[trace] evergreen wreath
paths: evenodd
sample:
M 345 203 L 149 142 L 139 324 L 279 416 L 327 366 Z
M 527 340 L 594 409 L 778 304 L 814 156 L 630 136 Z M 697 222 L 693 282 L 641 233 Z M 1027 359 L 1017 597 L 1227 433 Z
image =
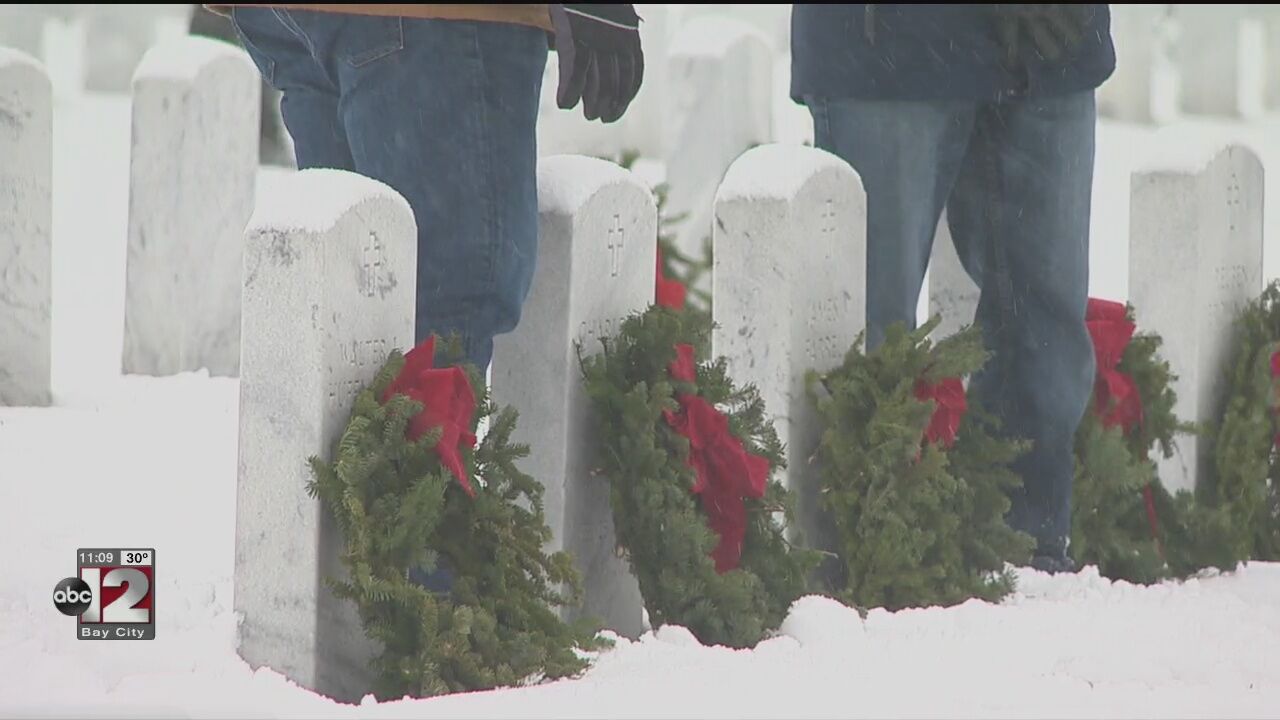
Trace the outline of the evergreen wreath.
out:
M 1210 475 L 1198 490 L 1203 501 L 1228 513 L 1234 531 L 1231 538 L 1234 554 L 1243 559 L 1280 562 L 1280 452 L 1280 424 L 1276 423 L 1280 397 L 1280 281 L 1274 281 L 1266 288 L 1261 296 L 1242 311 L 1235 324 L 1234 353 L 1230 367 L 1226 400 L 1214 440 L 1214 461 Z
M 825 374 L 810 372 L 807 384 L 825 426 L 816 456 L 821 477 L 822 503 L 836 531 L 841 570 L 833 580 L 832 592 L 848 605 L 891 608 L 955 604 L 974 597 L 995 601 L 1012 591 L 1015 582 L 1009 563 L 1020 564 L 1030 558 L 1031 538 L 1008 527 L 1003 518 L 1011 505 L 1007 495 L 1021 484 L 1009 466 L 1024 450 L 1024 444 L 998 437 L 994 420 L 979 408 L 969 406 L 961 379 L 979 370 L 987 358 L 974 326 L 934 344 L 927 338 L 941 320 L 937 317 L 910 333 L 901 323 L 889 328 L 882 346 L 866 354 L 861 349 L 864 337 L 861 333 L 839 367 Z
M 1167 578 L 1183 578 L 1209 566 L 1233 570 L 1241 556 L 1229 545 L 1230 517 L 1198 501 L 1191 492 L 1170 493 L 1158 482 L 1156 466 L 1148 454 L 1155 447 L 1167 457 L 1173 456 L 1176 434 L 1196 432 L 1195 426 L 1178 421 L 1173 411 L 1177 398 L 1171 387 L 1173 376 L 1167 362 L 1158 357 L 1162 339 L 1151 333 L 1137 333 L 1132 306 L 1090 298 L 1086 322 L 1094 344 L 1097 367 L 1094 394 L 1075 438 L 1076 468 L 1074 480 L 1071 553 L 1079 565 L 1095 565 L 1105 577 L 1149 584 Z
M 357 395 L 348 425 L 337 443 L 332 462 L 310 459 L 313 479 L 308 488 L 331 512 L 346 541 L 341 559 L 349 578 L 325 580 L 336 596 L 355 602 L 366 635 L 377 642 L 381 652 L 373 661 L 380 700 L 518 685 L 535 679 L 573 676 L 586 668 L 585 652 L 603 647 L 590 626 L 565 624 L 552 608 L 575 603 L 581 582 L 567 553 L 543 553 L 551 534 L 543 514 L 543 486 L 515 466 L 528 450 L 509 441 L 517 419 L 513 408 L 496 409 L 485 392 L 477 401 L 471 387 L 484 387 L 473 367 L 435 367 L 433 337 L 405 355 L 394 350 L 372 383 Z M 409 580 L 410 569 L 435 567 L 443 559 L 455 579 L 449 595 L 433 592 Z M 474 433 L 483 417 L 492 423 L 478 446 Z
M 772 475 L 783 465 L 783 450 L 754 387 L 734 388 L 723 361 L 695 363 L 695 347 L 706 347 L 711 325 L 704 317 L 656 305 L 624 320 L 616 336 L 603 340 L 603 351 L 581 361 L 586 390 L 593 407 L 599 453 L 597 473 L 610 481 L 612 509 L 618 540 L 638 581 L 652 625 L 677 624 L 687 627 L 701 642 L 738 648 L 752 646 L 780 625 L 793 601 L 805 592 L 805 578 L 818 561 L 816 553 L 791 546 L 779 522 L 792 518 L 792 497 Z

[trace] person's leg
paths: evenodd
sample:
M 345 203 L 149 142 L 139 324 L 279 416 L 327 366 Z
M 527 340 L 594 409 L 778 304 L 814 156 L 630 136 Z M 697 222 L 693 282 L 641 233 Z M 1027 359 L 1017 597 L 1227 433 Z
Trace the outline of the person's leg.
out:
M 977 316 L 993 356 L 986 370 L 974 379 L 973 389 L 983 405 L 995 411 L 1007 430 L 1032 441 L 1032 449 L 1015 465 L 1025 485 L 1014 497 L 1009 523 L 1037 539 L 1037 555 L 1054 560 L 1065 560 L 1069 540 L 1075 433 L 1089 401 L 1094 371 L 1094 351 L 1084 322 L 1088 295 L 1088 243 L 1096 116 L 1092 92 L 1065 97 L 986 107 L 979 115 L 972 144 L 948 204 L 948 216 L 960 256 L 979 258 L 981 296 Z
M 867 196 L 866 311 L 867 349 L 875 349 L 883 341 L 885 329 L 897 322 L 915 328 L 918 301 L 939 217 L 965 152 L 973 125 L 975 103 L 838 100 L 806 99 L 814 119 L 816 146 L 842 158 L 858 172 Z
M 386 183 L 406 197 L 418 223 L 417 337 L 458 334 L 463 340 L 467 359 L 483 372 L 490 362 L 494 336 L 515 329 L 531 283 L 537 251 L 536 126 L 540 87 L 548 50 L 545 32 L 516 24 L 359 16 L 289 11 L 283 15 L 306 38 L 340 88 L 339 112 L 357 172 Z
M 355 167 L 338 111 L 339 95 L 338 87 L 321 64 L 316 61 L 306 38 L 299 35 L 283 20 L 279 12 L 266 8 L 233 8 L 233 24 L 246 51 L 256 64 L 267 83 L 281 92 L 281 115 L 293 142 L 298 168 L 327 168 L 354 171 Z

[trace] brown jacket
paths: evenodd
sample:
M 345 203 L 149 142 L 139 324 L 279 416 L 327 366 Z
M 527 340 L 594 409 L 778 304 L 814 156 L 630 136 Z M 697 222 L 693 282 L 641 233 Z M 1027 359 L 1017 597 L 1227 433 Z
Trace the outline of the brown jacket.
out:
M 553 31 L 547 4 L 304 4 L 282 3 L 244 3 L 240 4 L 210 4 L 205 6 L 211 11 L 226 15 L 232 7 L 279 7 L 294 10 L 304 10 L 364 15 L 397 16 L 414 18 L 503 22 L 534 26 L 547 31 Z

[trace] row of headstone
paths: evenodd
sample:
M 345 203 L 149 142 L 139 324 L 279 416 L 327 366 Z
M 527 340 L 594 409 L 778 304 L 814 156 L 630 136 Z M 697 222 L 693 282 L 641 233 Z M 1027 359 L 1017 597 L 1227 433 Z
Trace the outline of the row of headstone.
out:
M 242 230 L 252 212 L 258 163 L 259 75 L 244 52 L 226 43 L 192 36 L 154 46 L 137 69 L 133 95 L 128 226 L 128 250 L 122 367 L 125 373 L 164 375 L 207 369 L 212 375 L 238 375 Z M 0 175 L 0 405 L 46 405 L 51 399 L 52 90 L 48 74 L 39 61 L 18 51 L 0 48 Z
M 0 7 L 0 46 L 18 49 L 50 65 L 70 59 L 77 61 L 76 80 L 84 89 L 99 92 L 125 93 L 129 91 L 132 76 L 148 49 L 167 37 L 182 34 L 196 5 L 190 4 L 6 4 Z
M 1143 123 L 1163 123 L 1173 121 L 1180 113 L 1251 119 L 1280 104 L 1280 74 L 1274 64 L 1280 56 L 1280 14 L 1273 5 L 1219 4 L 1162 4 L 1151 5 L 1111 4 L 1112 34 L 1118 58 L 1114 74 L 1098 91 L 1099 113 L 1118 120 Z
M 364 664 L 371 651 L 350 608 L 329 596 L 320 578 L 342 572 L 336 560 L 342 540 L 316 501 L 306 495 L 307 456 L 327 456 L 345 421 L 355 391 L 371 379 L 389 348 L 407 348 L 412 336 L 415 229 L 411 212 L 400 196 L 378 183 L 337 171 L 305 171 L 288 179 L 258 207 L 245 238 L 239 480 L 236 563 L 237 610 L 244 615 L 239 652 L 253 665 L 274 667 L 308 688 L 351 701 L 368 688 Z M 539 163 L 541 260 L 519 329 L 497 340 L 491 380 L 495 399 L 523 413 L 516 440 L 531 446 L 525 469 L 546 484 L 545 506 L 556 549 L 570 550 L 585 578 L 584 606 L 568 615 L 592 615 L 623 635 L 635 636 L 643 629 L 639 589 L 616 548 L 606 482 L 592 475 L 592 422 L 578 371 L 576 347 L 598 352 L 600 338 L 616 331 L 621 320 L 653 302 L 656 211 L 651 193 L 634 175 L 602 160 L 552 156 Z M 805 386 L 805 373 L 835 367 L 864 324 L 866 197 L 856 172 L 831 154 L 800 146 L 767 145 L 738 157 L 719 186 L 714 205 L 715 285 L 713 352 L 726 357 L 736 380 L 758 386 L 789 453 L 785 482 L 799 494 L 798 532 L 823 545 L 809 458 L 820 437 Z M 1261 165 L 1249 151 L 1230 147 L 1206 164 L 1134 174 L 1131 290 L 1141 328 L 1164 336 L 1164 354 L 1178 376 L 1179 415 L 1190 420 L 1207 420 L 1220 394 L 1230 316 L 1261 290 Z M 1172 489 L 1189 485 L 1206 453 L 1186 443 L 1181 454 L 1161 475 Z M 369 276 L 400 268 L 390 294 L 369 294 Z M 931 291 L 964 273 L 955 257 L 951 271 L 932 273 Z M 371 245 L 385 261 L 369 266 Z
M 355 393 L 372 379 L 390 349 L 407 349 L 413 340 L 416 228 L 410 208 L 400 195 L 380 183 L 342 171 L 305 169 L 266 192 L 245 233 L 235 585 L 236 610 L 243 614 L 238 652 L 253 666 L 269 666 L 304 686 L 342 700 L 357 701 L 370 687 L 366 664 L 374 649 L 365 640 L 351 605 L 334 599 L 321 579 L 342 574 L 338 560 L 342 539 L 318 501 L 307 496 L 308 456 L 326 457 L 345 426 Z M 643 617 L 638 585 L 616 550 L 606 482 L 592 475 L 589 410 L 576 363 L 577 342 L 589 353 L 630 314 L 653 302 L 656 210 L 650 189 L 615 164 L 584 157 L 551 157 L 539 163 L 540 262 L 519 330 L 497 342 L 492 370 L 494 400 L 513 407 L 523 415 L 516 440 L 533 448 L 523 468 L 546 483 L 545 506 L 556 549 L 570 550 L 584 575 L 585 605 L 571 614 L 587 613 L 629 637 L 640 635 Z
M 245 234 L 235 607 L 243 616 L 238 651 L 252 666 L 270 666 L 301 685 L 342 700 L 355 701 L 370 687 L 365 664 L 374 650 L 364 639 L 351 607 L 330 595 L 321 578 L 340 575 L 338 530 L 306 490 L 308 456 L 328 457 L 349 413 L 354 392 L 371 380 L 388 349 L 408 347 L 412 334 L 415 228 L 409 207 L 390 188 L 347 172 L 307 170 L 266 193 Z M 540 261 L 519 329 L 497 340 L 491 380 L 495 401 L 522 413 L 515 440 L 532 448 L 522 468 L 546 484 L 544 501 L 555 548 L 569 550 L 584 578 L 584 603 L 566 615 L 595 617 L 624 636 L 637 637 L 644 628 L 638 585 L 617 549 L 606 481 L 594 475 L 593 422 L 581 382 L 576 352 L 598 353 L 601 339 L 617 331 L 623 319 L 653 303 L 657 213 L 651 191 L 632 174 L 608 162 L 582 157 L 550 157 L 539 163 Z M 765 146 L 745 153 L 730 169 L 716 198 L 716 277 L 726 278 L 716 310 L 720 325 L 712 341 L 741 381 L 758 383 L 789 448 L 788 485 L 812 491 L 808 458 L 820 435 L 804 391 L 805 372 L 834 368 L 861 326 L 866 195 L 851 167 L 825 152 L 797 146 Z M 365 277 L 390 267 L 405 269 L 390 294 L 367 294 Z M 370 268 L 366 249 L 372 242 L 382 247 L 386 262 Z M 817 498 L 807 492 L 801 524 L 811 523 Z

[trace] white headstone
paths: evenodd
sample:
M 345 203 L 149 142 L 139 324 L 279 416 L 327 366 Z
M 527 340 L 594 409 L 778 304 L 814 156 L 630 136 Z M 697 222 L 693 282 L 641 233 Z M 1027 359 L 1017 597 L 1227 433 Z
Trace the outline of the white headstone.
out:
M 1217 153 L 1209 162 L 1191 166 L 1133 173 L 1131 194 L 1130 299 L 1135 308 L 1138 330 L 1160 334 L 1163 340 L 1162 354 L 1178 379 L 1172 385 L 1179 399 L 1174 411 L 1182 421 L 1211 422 L 1220 409 L 1231 348 L 1232 324 L 1240 309 L 1262 292 L 1263 216 L 1263 167 L 1254 152 L 1234 145 Z M 1178 440 L 1179 452 L 1172 459 L 1159 461 L 1160 479 L 1169 490 L 1192 489 L 1209 458 L 1202 442 L 1191 436 Z
M 1273 65 L 1280 58 L 1280 7 L 1274 4 L 1250 4 L 1251 15 L 1258 20 L 1261 25 L 1264 36 L 1265 55 Z M 1276 72 L 1275 67 L 1267 67 L 1264 73 L 1265 91 L 1264 101 L 1268 109 L 1280 106 L 1280 72 Z
M 239 277 L 244 226 L 252 211 L 258 160 L 261 79 L 245 52 L 229 44 L 201 37 L 188 37 L 152 48 L 137 71 L 133 99 L 127 274 L 123 366 L 125 373 L 167 375 L 206 368 L 213 375 L 234 376 L 238 373 L 240 317 Z
M 161 39 L 161 26 L 174 24 L 190 17 L 191 6 L 179 4 L 83 4 L 80 20 L 85 44 L 84 59 L 84 80 L 87 91 L 123 93 L 130 91 L 131 79 L 149 49 Z
M 37 59 L 44 59 L 44 40 L 45 26 L 52 18 L 49 5 L 34 4 L 7 3 L 0 6 L 0 48 L 8 48 L 21 51 Z
M 791 76 L 792 64 L 790 54 L 778 55 L 775 61 L 772 81 L 773 95 L 772 106 L 772 120 L 773 142 L 785 144 L 797 144 L 813 146 L 815 138 L 813 117 L 806 106 L 791 99 Z
M 943 319 L 932 335 L 936 340 L 949 337 L 965 327 L 973 324 L 981 292 L 964 268 L 956 251 L 944 210 L 938 225 L 932 249 L 928 274 L 929 316 L 940 314 Z
M 697 3 L 680 5 L 682 19 L 687 21 L 703 16 L 710 15 L 733 18 L 748 23 L 763 35 L 770 43 L 771 47 L 781 52 L 790 52 L 791 5 L 759 3 L 747 4 L 727 4 Z
M 355 395 L 372 380 L 392 349 L 408 350 L 414 341 L 416 266 L 416 225 L 409 204 L 391 188 L 370 179 L 338 170 L 304 170 L 280 183 L 262 202 L 246 232 L 243 277 L 244 316 L 241 375 L 234 609 L 244 617 L 239 629 L 239 653 L 253 668 L 268 666 L 304 687 L 350 703 L 372 688 L 367 661 L 377 651 L 363 634 L 353 605 L 334 598 L 323 585 L 323 577 L 345 577 L 338 559 L 344 543 L 330 515 L 307 492 L 309 457 L 331 458 L 331 448 L 346 427 Z
M 801 532 L 820 545 L 827 543 L 818 523 L 816 481 L 812 477 L 810 459 L 820 439 L 820 426 L 806 388 L 805 375 L 810 370 L 825 372 L 838 366 L 865 324 L 866 197 L 859 177 L 847 163 L 824 151 L 795 145 L 766 145 L 748 151 L 731 166 L 715 199 L 713 310 L 717 326 L 713 333 L 713 354 L 726 357 L 734 381 L 757 386 L 787 451 L 787 485 L 799 493 L 798 518 Z
M 678 31 L 671 48 L 669 109 L 666 149 L 667 180 L 669 184 L 668 213 L 673 216 L 683 214 L 686 218 L 675 227 L 677 248 L 690 257 L 702 257 L 703 242 L 711 236 L 712 203 L 717 189 L 731 163 L 751 146 L 772 140 L 773 59 L 766 37 L 742 20 L 704 15 L 687 21 Z
M 663 4 L 642 4 L 635 7 L 641 19 L 640 32 L 645 65 L 642 85 L 635 99 L 622 120 L 623 150 L 638 152 L 642 158 L 664 158 L 664 126 L 669 120 L 669 48 L 678 14 L 678 6 Z
M 1249 16 L 1247 6 L 1242 4 L 1175 4 L 1174 10 L 1178 25 L 1178 66 L 1181 77 L 1181 107 L 1189 113 L 1250 118 L 1260 115 L 1264 108 L 1264 73 L 1268 69 L 1262 25 L 1257 19 Z
M 656 208 L 650 189 L 617 165 L 586 157 L 554 156 L 539 162 L 540 243 L 536 275 L 517 330 L 496 339 L 491 382 L 496 403 L 514 407 L 521 415 L 514 441 L 529 444 L 532 453 L 522 467 L 546 488 L 544 500 L 548 523 L 554 534 L 553 550 L 568 550 L 584 577 L 585 599 L 579 615 L 596 618 L 618 633 L 636 638 L 642 630 L 642 603 L 637 582 L 617 550 L 607 479 L 592 475 L 597 459 L 591 436 L 593 425 L 574 343 L 581 343 L 584 356 L 599 352 L 599 338 L 616 333 L 623 319 L 648 307 L 655 299 Z
M 50 401 L 51 297 L 51 224 L 52 106 L 50 82 L 41 65 L 33 58 L 15 50 L 0 48 L 0 405 L 47 405 Z
M 1097 90 L 1098 114 L 1121 121 L 1140 123 L 1166 123 L 1177 117 L 1179 79 L 1173 59 L 1173 24 L 1170 18 L 1171 6 L 1166 4 L 1112 4 L 1111 8 L 1111 31 L 1117 58 L 1116 67 L 1110 78 Z

